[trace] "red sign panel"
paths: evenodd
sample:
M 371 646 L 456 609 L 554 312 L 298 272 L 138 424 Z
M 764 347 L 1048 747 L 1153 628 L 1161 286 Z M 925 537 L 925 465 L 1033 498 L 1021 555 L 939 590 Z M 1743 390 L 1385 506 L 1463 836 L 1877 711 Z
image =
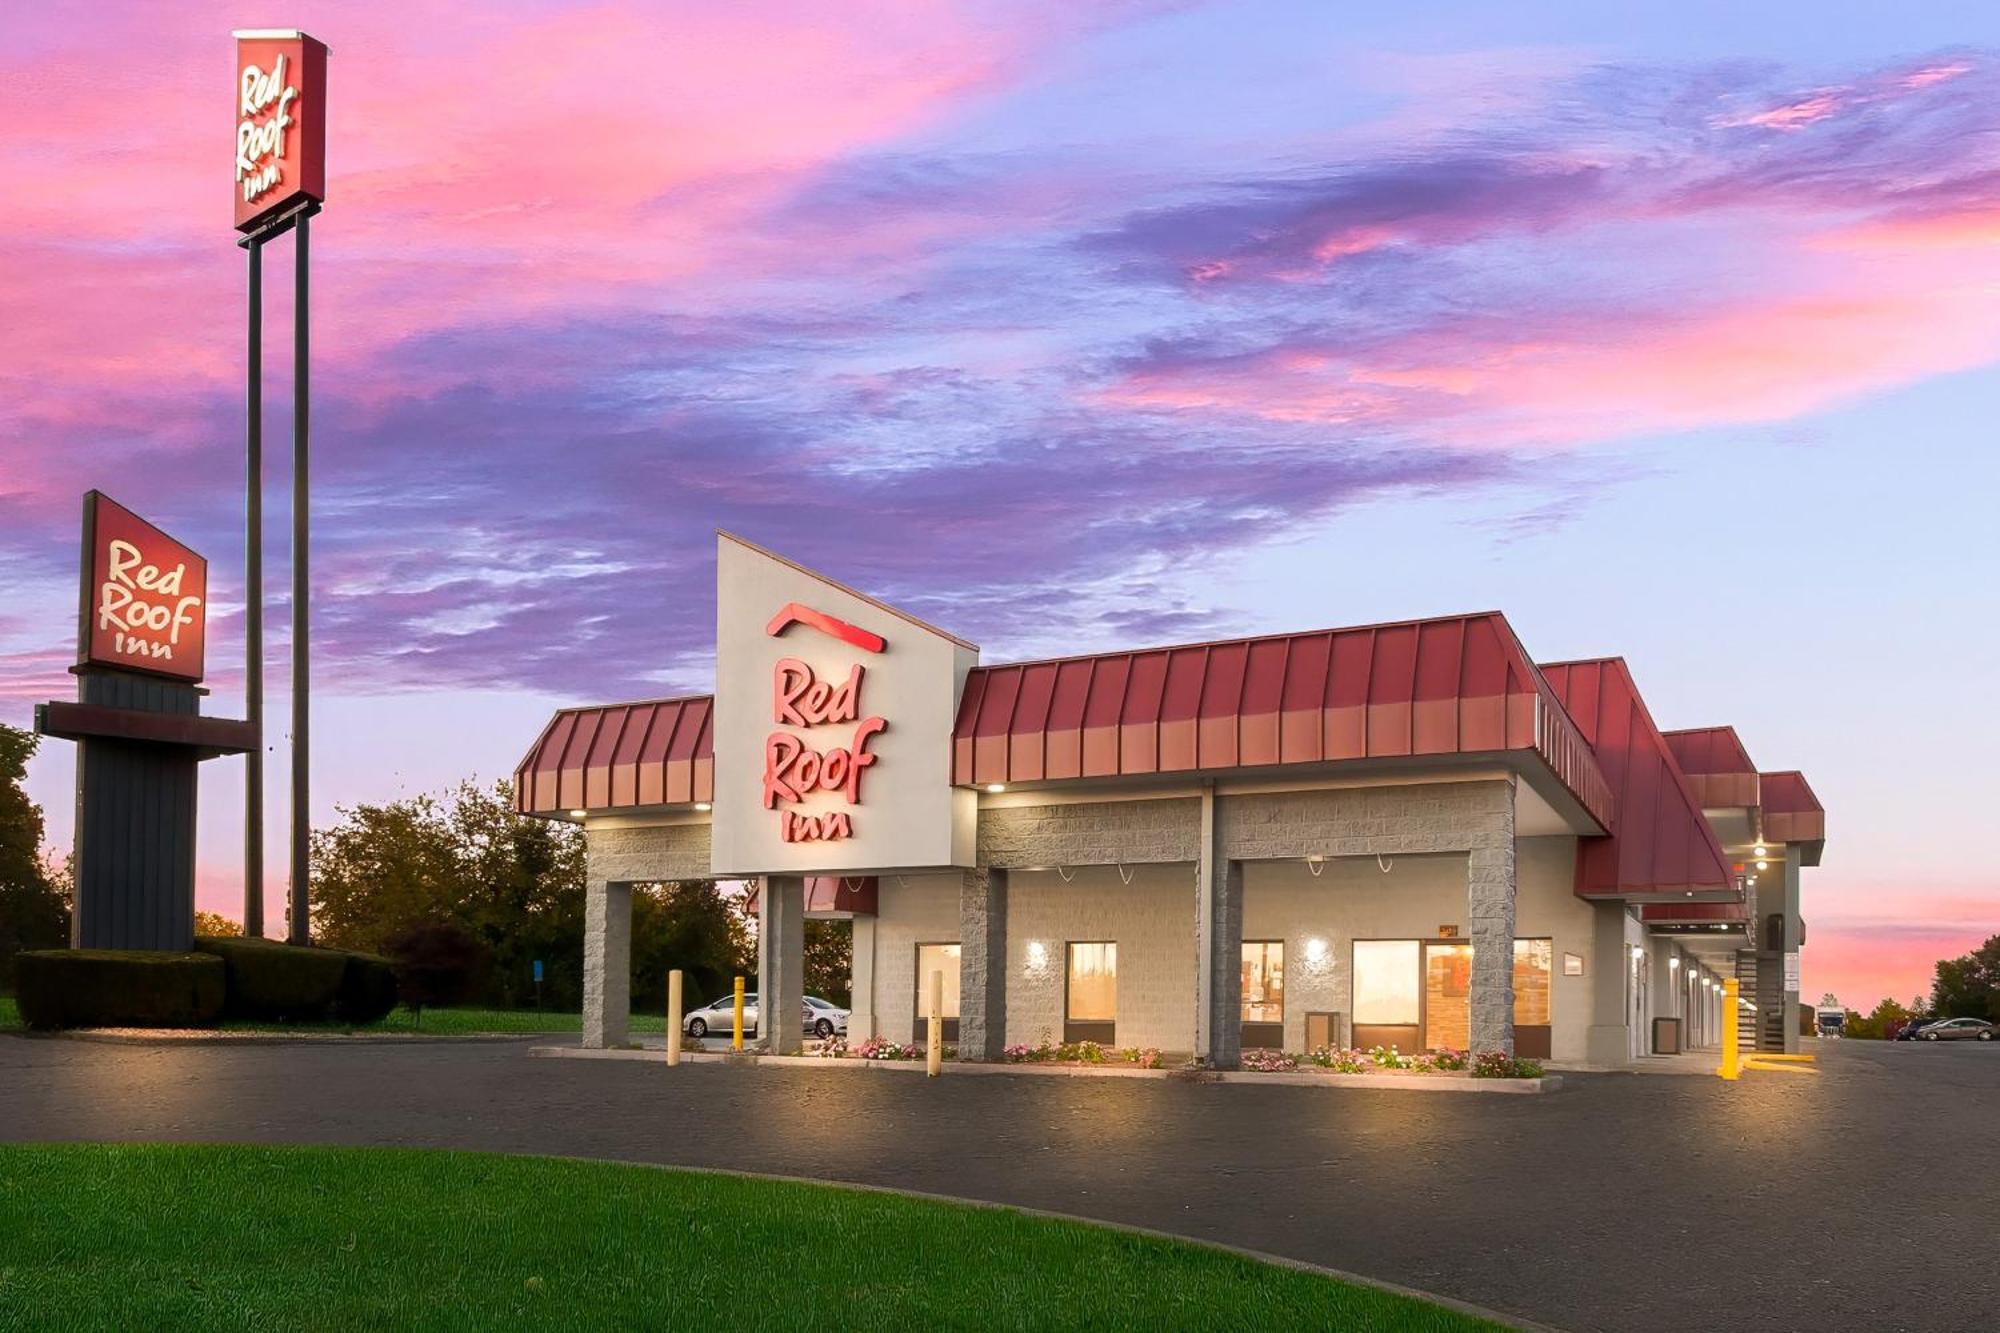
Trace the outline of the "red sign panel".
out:
M 326 46 L 315 39 L 294 30 L 237 31 L 236 77 L 234 91 L 235 144 L 235 227 L 245 231 L 302 199 L 324 200 Z
M 806 812 L 794 808 L 819 792 L 834 793 L 845 806 L 860 806 L 863 775 L 878 759 L 867 747 L 887 726 L 882 716 L 862 716 L 861 699 L 864 667 L 856 662 L 840 683 L 820 677 L 813 667 L 800 659 L 785 657 L 774 663 L 771 718 L 778 726 L 766 739 L 762 797 L 764 808 L 778 811 L 783 842 L 836 841 L 852 836 L 852 817 L 846 808 Z M 778 637 L 796 622 L 872 653 L 881 653 L 886 646 L 881 637 L 797 603 L 788 604 L 768 623 L 767 634 Z M 822 750 L 797 733 L 840 724 L 852 724 L 846 743 Z
M 94 489 L 85 496 L 79 661 L 87 665 L 112 666 L 198 683 L 204 676 L 206 596 L 206 559 Z

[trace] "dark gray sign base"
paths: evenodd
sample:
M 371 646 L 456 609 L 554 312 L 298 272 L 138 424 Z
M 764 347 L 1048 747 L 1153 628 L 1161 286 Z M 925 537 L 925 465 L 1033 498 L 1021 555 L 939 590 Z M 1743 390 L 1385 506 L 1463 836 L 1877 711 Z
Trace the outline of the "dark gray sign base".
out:
M 43 704 L 36 709 L 37 732 L 78 742 L 76 828 L 73 868 L 76 890 L 70 945 L 75 948 L 181 950 L 191 948 L 193 936 L 197 766 L 201 760 L 248 750 L 255 741 L 248 723 L 199 716 L 199 687 L 114 669 L 78 667 L 78 702 Z

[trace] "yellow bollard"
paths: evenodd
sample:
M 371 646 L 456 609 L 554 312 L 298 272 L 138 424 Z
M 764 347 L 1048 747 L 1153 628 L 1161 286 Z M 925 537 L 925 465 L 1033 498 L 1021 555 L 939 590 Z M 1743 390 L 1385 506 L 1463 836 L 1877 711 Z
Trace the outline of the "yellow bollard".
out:
M 927 1040 L 926 1071 L 928 1077 L 938 1077 L 941 1072 L 943 1042 L 941 1011 L 942 1007 L 943 979 L 941 970 L 933 970 L 929 976 L 927 1012 Z
M 745 978 L 739 975 L 734 979 L 734 1001 L 732 1050 L 742 1051 L 744 1044 Z
M 666 1018 L 666 1062 L 669 1067 L 675 1067 L 680 1063 L 682 1048 L 682 1021 L 683 975 L 680 969 L 672 969 L 668 976 L 668 996 Z
M 1739 1024 L 1739 981 L 1734 978 L 1726 978 L 1723 985 L 1722 1046 L 1721 1064 L 1716 1073 L 1723 1079 L 1733 1081 L 1740 1077 Z

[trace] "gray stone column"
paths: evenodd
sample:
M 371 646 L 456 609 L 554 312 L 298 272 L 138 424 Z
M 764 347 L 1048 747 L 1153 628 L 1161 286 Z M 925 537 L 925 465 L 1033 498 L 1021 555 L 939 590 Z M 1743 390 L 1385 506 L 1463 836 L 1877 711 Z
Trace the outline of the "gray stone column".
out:
M 1480 787 L 1485 800 L 1469 836 L 1467 918 L 1473 951 L 1470 1004 L 1472 1050 L 1514 1052 L 1514 994 L 1512 984 L 1516 897 L 1516 851 L 1514 809 L 1514 777 Z
M 1629 912 L 1624 902 L 1600 900 L 1589 905 L 1593 914 L 1593 937 L 1590 967 L 1594 974 L 1591 983 L 1593 1021 L 1587 1032 L 1587 1059 L 1594 1065 L 1617 1067 L 1630 1064 L 1631 965 L 1626 935 Z
M 847 1037 L 850 1042 L 858 1043 L 873 1038 L 876 1030 L 874 983 L 875 965 L 876 918 L 871 916 L 855 916 L 852 922 L 851 951 L 851 986 L 850 1013 Z
M 758 1030 L 761 1047 L 774 1054 L 797 1054 L 803 1050 L 803 948 L 804 882 L 799 876 L 767 876 L 763 881 L 758 940 Z
M 627 1044 L 629 1033 L 630 982 L 631 892 L 628 883 L 592 879 L 587 882 L 583 980 L 583 1046 L 590 1048 L 622 1047 Z
M 1774 849 L 1782 855 L 1784 910 L 1783 953 L 1792 954 L 1802 952 L 1803 930 L 1801 910 L 1801 853 L 1797 847 L 1788 845 Z M 1779 991 L 1784 1027 L 1783 1052 L 1798 1054 L 1801 1043 L 1799 1017 L 1802 996 L 1796 990 L 1784 990 L 1783 955 L 1779 960 Z
M 960 1003 L 958 1051 L 960 1060 L 999 1062 L 1006 1042 L 1007 920 L 1008 879 L 1006 870 L 983 867 L 965 870 L 962 877 L 960 901 L 961 932 Z M 927 979 L 917 978 L 919 997 L 926 995 Z
M 1218 1069 L 1235 1069 L 1241 1062 L 1241 979 L 1243 911 L 1243 879 L 1241 863 L 1225 856 L 1221 825 L 1226 815 L 1223 799 L 1204 789 L 1200 804 L 1196 875 L 1197 1010 L 1195 1028 L 1195 1055 Z

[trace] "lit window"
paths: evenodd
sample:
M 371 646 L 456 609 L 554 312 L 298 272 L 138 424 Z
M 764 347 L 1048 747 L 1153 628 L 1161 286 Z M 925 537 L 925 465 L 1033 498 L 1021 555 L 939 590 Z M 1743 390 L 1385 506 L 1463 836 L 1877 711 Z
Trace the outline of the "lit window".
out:
M 1353 1024 L 1371 1026 L 1415 1025 L 1420 1021 L 1421 989 L 1420 943 L 1415 940 L 1355 940 L 1353 946 Z
M 1117 948 L 1113 942 L 1069 943 L 1068 953 L 1067 1019 L 1072 1022 L 1114 1022 L 1116 1017 Z
M 1552 941 L 1547 939 L 1518 939 L 1514 941 L 1513 974 L 1514 1004 L 1514 1020 L 1517 1026 L 1544 1026 L 1551 1022 L 1550 986 L 1553 960 Z
M 960 1017 L 960 978 L 961 946 L 956 943 L 943 944 L 922 944 L 918 946 L 916 985 L 916 1013 L 921 1018 L 927 1014 L 929 977 L 935 971 L 943 972 L 943 985 L 941 1018 L 954 1019 Z
M 1276 941 L 1244 942 L 1242 949 L 1241 978 L 1241 1021 L 1245 1023 L 1280 1023 L 1283 1019 L 1283 943 Z

